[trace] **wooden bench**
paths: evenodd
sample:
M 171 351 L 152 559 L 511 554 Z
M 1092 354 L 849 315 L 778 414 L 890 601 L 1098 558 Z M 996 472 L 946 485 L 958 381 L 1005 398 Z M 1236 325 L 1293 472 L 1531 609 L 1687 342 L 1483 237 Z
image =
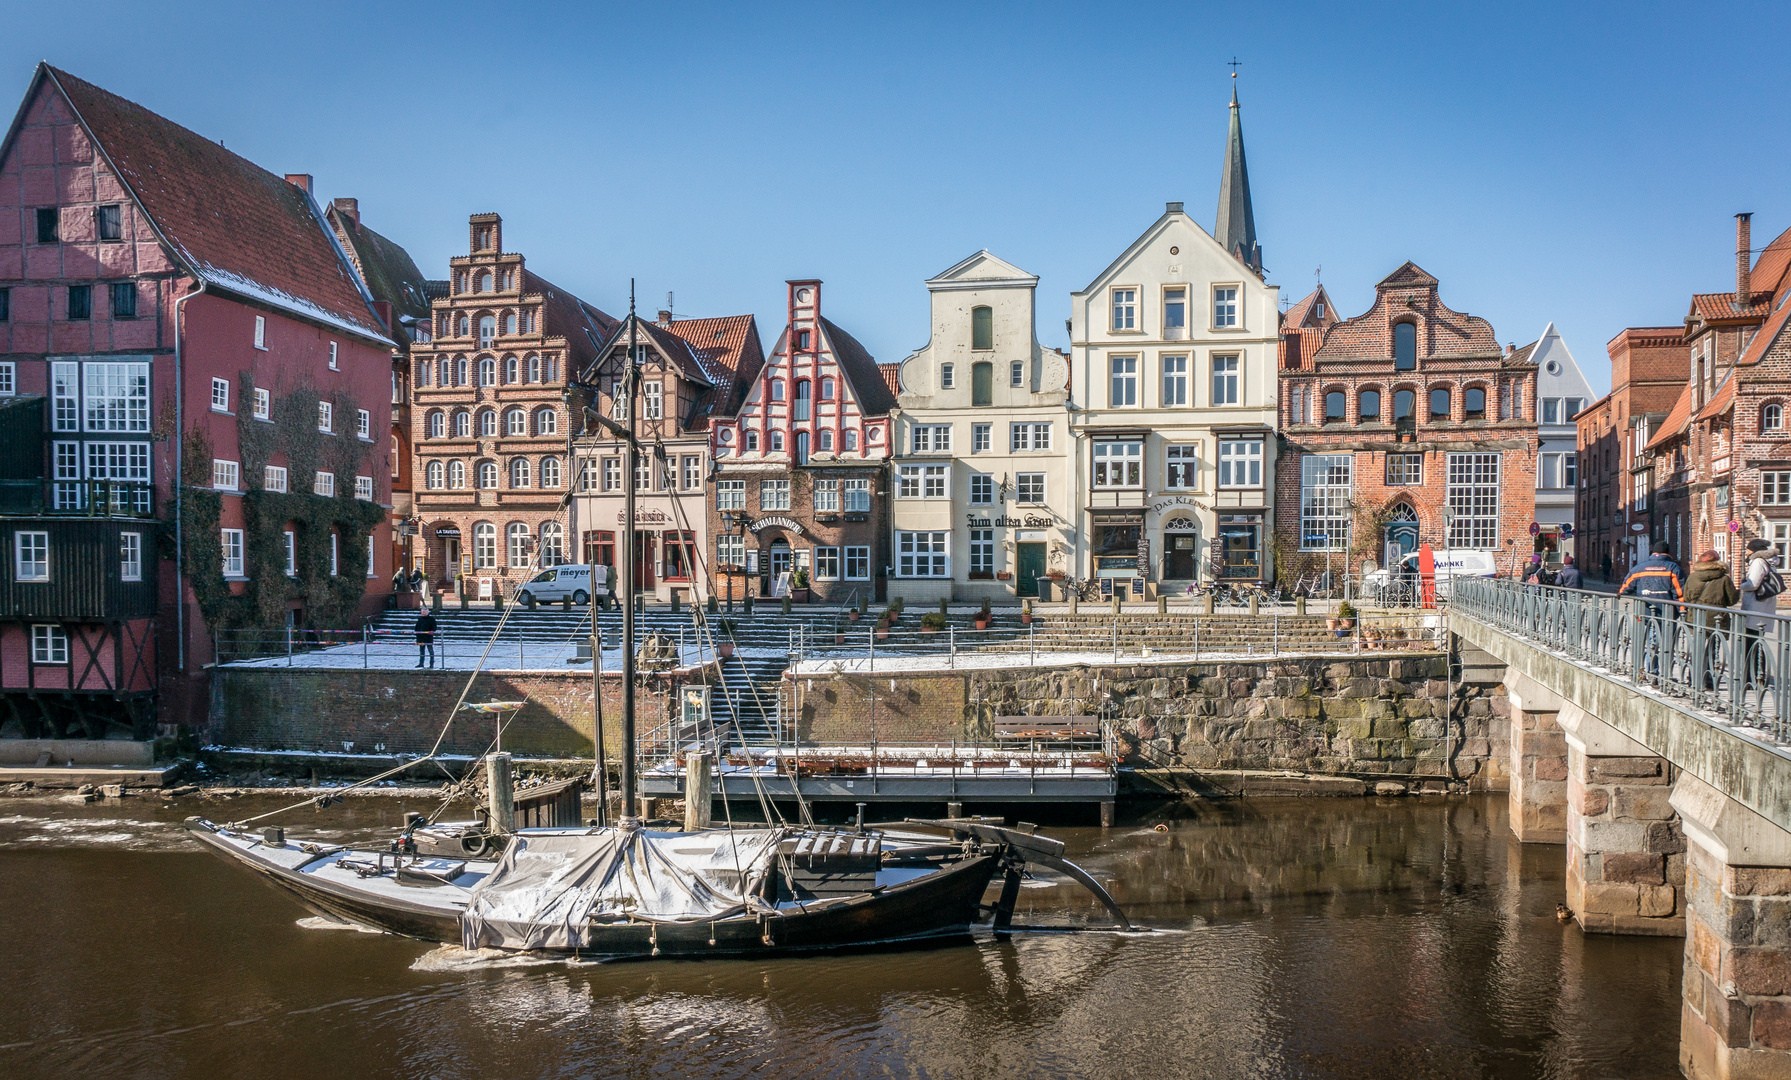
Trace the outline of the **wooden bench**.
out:
M 998 716 L 994 718 L 994 729 L 997 740 L 1017 740 L 1080 743 L 1093 741 L 1097 745 L 1103 735 L 1098 717 L 1080 716 L 1021 716 Z

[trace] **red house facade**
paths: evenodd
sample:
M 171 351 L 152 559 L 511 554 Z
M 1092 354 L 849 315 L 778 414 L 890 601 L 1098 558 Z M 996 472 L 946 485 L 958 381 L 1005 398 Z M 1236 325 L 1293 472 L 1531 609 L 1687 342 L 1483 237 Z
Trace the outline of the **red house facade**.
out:
M 11 706 L 3 735 L 102 735 L 119 725 L 144 738 L 161 725 L 196 724 L 205 714 L 204 669 L 213 659 L 213 630 L 241 627 L 346 625 L 380 605 L 390 571 L 388 442 L 391 346 L 382 321 L 311 196 L 308 176 L 278 177 L 153 112 L 42 64 L 0 149 L 0 403 L 6 411 L 0 528 L 7 555 L 0 577 L 0 692 Z

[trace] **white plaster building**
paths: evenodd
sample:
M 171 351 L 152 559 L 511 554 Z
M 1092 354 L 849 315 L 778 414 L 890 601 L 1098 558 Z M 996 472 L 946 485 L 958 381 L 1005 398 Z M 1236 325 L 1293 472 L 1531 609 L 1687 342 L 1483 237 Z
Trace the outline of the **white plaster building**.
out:
M 1558 565 L 1560 556 L 1574 552 L 1572 537 L 1562 535 L 1563 527 L 1574 523 L 1577 474 L 1577 427 L 1572 417 L 1596 397 L 1591 387 L 1552 321 L 1536 342 L 1516 351 L 1537 365 L 1537 386 L 1539 438 L 1535 519 L 1540 529 L 1534 545 L 1552 565 Z
M 1076 531 L 1076 506 L 1069 450 L 1069 359 L 1037 343 L 1036 277 L 983 250 L 926 281 L 931 301 L 931 335 L 928 343 L 900 363 L 891 496 L 893 566 L 890 592 L 911 601 L 1039 596 L 1038 580 L 1052 570 L 1066 571 Z

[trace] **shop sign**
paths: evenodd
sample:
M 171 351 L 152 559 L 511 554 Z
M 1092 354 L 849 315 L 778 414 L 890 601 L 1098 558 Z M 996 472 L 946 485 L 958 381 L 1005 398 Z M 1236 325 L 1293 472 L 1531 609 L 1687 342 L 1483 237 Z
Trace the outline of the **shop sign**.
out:
M 1150 504 L 1148 509 L 1153 513 L 1162 513 L 1167 510 L 1179 507 L 1188 507 L 1196 509 L 1207 509 L 1202 503 L 1190 496 L 1178 495 L 1164 498 Z
M 1054 522 L 1050 516 L 1045 515 L 1029 514 L 1022 517 L 1003 515 L 992 518 L 967 514 L 967 526 L 971 528 L 981 528 L 1046 529 L 1052 526 Z
M 670 519 L 665 511 L 657 508 L 641 508 L 637 507 L 635 511 L 635 523 L 662 524 L 669 523 Z M 626 516 L 625 511 L 617 511 L 616 518 L 618 524 L 626 524 Z
M 446 539 L 457 539 L 461 536 L 461 532 L 458 527 L 445 526 L 435 528 L 434 533 L 435 537 Z
M 1046 531 L 1042 530 L 1020 530 L 1016 535 L 1015 539 L 1019 542 L 1043 542 L 1048 539 L 1048 535 Z
M 755 534 L 767 528 L 781 528 L 803 535 L 803 528 L 799 523 L 792 519 L 780 516 L 773 516 L 759 519 L 748 527 Z

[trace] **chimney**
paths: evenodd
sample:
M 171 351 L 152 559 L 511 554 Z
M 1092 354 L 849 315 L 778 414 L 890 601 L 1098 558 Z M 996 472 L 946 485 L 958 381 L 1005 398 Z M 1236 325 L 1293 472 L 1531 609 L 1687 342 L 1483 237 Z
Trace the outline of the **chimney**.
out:
M 358 210 L 358 198 L 335 198 L 332 203 L 339 216 L 349 221 L 356 230 L 360 227 L 360 221 Z
M 311 174 L 285 174 L 284 179 L 287 183 L 291 184 L 310 194 L 313 189 L 313 178 Z
M 663 328 L 669 328 L 672 318 L 672 311 L 665 309 L 661 309 L 657 311 L 657 325 Z
M 1737 311 L 1744 310 L 1751 306 L 1751 212 L 1736 213 L 1737 233 L 1736 295 L 1734 306 Z

